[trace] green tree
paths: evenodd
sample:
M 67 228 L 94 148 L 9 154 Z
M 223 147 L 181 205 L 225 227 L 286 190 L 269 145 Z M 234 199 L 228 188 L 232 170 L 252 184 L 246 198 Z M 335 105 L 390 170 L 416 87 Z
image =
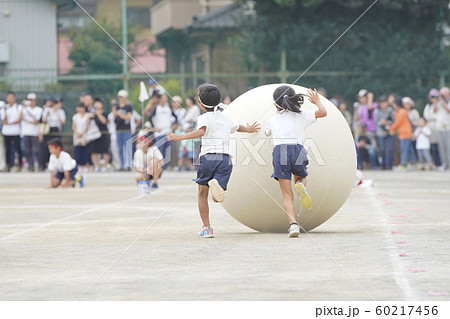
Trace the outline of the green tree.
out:
M 441 37 L 438 26 L 441 19 L 448 21 L 448 1 L 440 0 L 380 0 L 311 68 L 311 72 L 318 71 L 349 71 L 358 74 L 343 78 L 326 76 L 304 77 L 296 83 L 306 86 L 325 86 L 331 95 L 340 94 L 349 99 L 353 99 L 356 92 L 363 86 L 379 94 L 393 92 L 415 98 L 424 97 L 431 86 L 437 85 L 440 72 L 448 66 L 449 58 L 441 52 L 439 47 Z M 249 70 L 278 71 L 280 67 L 280 56 L 282 49 L 287 51 L 287 63 L 289 71 L 300 71 L 305 70 L 374 2 L 365 0 L 264 0 L 256 2 L 254 19 L 247 19 L 238 42 L 243 53 L 243 63 Z
M 88 74 L 120 74 L 122 70 L 122 50 L 116 42 L 121 43 L 122 35 L 120 26 L 105 19 L 101 19 L 97 22 L 110 34 L 105 33 L 96 23 L 92 21 L 85 27 L 81 29 L 77 29 L 73 28 L 70 33 L 70 37 L 73 43 L 69 56 L 69 59 L 74 62 L 74 67 L 86 67 Z M 88 84 L 89 91 L 93 94 L 114 94 L 121 86 L 120 81 L 97 81 L 91 80 Z M 128 41 L 132 43 L 139 31 L 138 27 L 128 27 Z M 131 56 L 134 53 L 130 52 Z

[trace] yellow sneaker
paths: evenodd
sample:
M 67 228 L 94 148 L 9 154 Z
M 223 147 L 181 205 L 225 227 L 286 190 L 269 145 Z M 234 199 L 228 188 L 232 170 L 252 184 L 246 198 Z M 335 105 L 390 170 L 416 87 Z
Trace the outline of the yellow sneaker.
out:
M 223 188 L 221 187 L 216 179 L 213 179 L 208 182 L 209 187 L 211 188 L 212 194 L 217 201 L 219 202 L 223 202 L 225 197 L 224 194 L 225 192 Z
M 301 206 L 306 209 L 307 209 L 311 208 L 312 202 L 311 198 L 307 191 L 305 187 L 301 182 L 297 182 L 294 186 L 294 190 L 301 196 L 300 201 Z

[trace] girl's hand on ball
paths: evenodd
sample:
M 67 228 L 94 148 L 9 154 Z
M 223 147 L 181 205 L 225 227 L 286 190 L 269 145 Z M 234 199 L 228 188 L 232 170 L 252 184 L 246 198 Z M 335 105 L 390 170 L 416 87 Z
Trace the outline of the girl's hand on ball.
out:
M 308 89 L 307 91 L 307 95 L 310 102 L 314 104 L 316 104 L 320 102 L 320 99 L 318 93 L 316 89 L 314 89 L 314 92 L 312 89 Z
M 260 129 L 260 124 L 256 122 L 251 125 L 250 126 L 248 122 L 247 124 L 247 128 L 249 133 L 254 133 L 259 131 Z

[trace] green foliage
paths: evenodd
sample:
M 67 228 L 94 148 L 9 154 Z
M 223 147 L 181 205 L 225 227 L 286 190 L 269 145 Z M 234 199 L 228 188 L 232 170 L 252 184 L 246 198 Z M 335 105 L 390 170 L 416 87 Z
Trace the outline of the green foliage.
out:
M 74 42 L 69 55 L 69 59 L 73 61 L 76 66 L 83 66 L 88 65 L 90 59 L 97 53 L 106 49 L 120 53 L 117 57 L 118 62 L 122 51 L 118 44 L 115 41 L 121 44 L 122 36 L 121 26 L 115 23 L 111 22 L 104 18 L 97 21 L 102 27 L 101 29 L 93 20 L 85 27 L 81 29 L 73 28 L 70 33 L 70 39 Z M 135 27 L 132 28 L 128 27 L 128 42 L 134 41 L 135 37 L 139 30 Z M 109 35 L 104 31 L 105 29 L 109 34 Z
M 0 81 L 0 91 L 3 92 L 11 91 L 12 89 L 12 85 L 9 83 L 4 81 Z
M 359 75 L 344 77 L 309 77 L 308 73 L 297 82 L 301 85 L 327 88 L 330 95 L 339 94 L 352 100 L 359 88 L 365 87 L 379 94 L 393 92 L 414 97 L 423 97 L 431 86 L 437 85 L 439 72 L 447 69 L 450 61 L 449 56 L 440 53 L 440 34 L 437 27 L 440 20 L 448 20 L 447 1 L 435 0 L 412 1 L 408 0 L 380 0 L 351 28 L 313 66 L 310 71 L 338 71 L 355 72 Z M 287 51 L 287 68 L 291 71 L 305 71 L 373 2 L 360 0 L 264 0 L 256 2 L 256 16 L 252 19 L 247 19 L 244 30 L 235 41 L 239 45 L 244 67 L 252 71 L 260 70 L 276 72 L 280 70 L 280 56 L 282 49 Z
M 122 49 L 115 41 L 121 44 L 122 39 L 121 26 L 105 19 L 101 19 L 97 22 L 103 27 L 101 29 L 93 20 L 85 27 L 81 29 L 73 28 L 70 33 L 70 37 L 73 43 L 69 56 L 69 59 L 73 61 L 75 67 L 86 67 L 89 74 L 120 74 L 122 70 Z M 93 80 L 88 82 L 88 89 L 93 95 L 101 94 L 105 94 L 109 96 L 114 96 L 121 87 L 121 81 L 116 80 L 104 81 L 95 81 Z M 138 27 L 128 28 L 128 42 L 134 41 L 136 35 L 139 31 Z M 105 29 L 109 35 L 104 31 Z
M 181 95 L 181 84 L 180 80 L 176 79 L 170 79 L 166 80 L 159 81 L 157 82 L 167 91 L 169 98 L 170 102 L 170 96 Z M 129 94 L 129 99 L 132 103 L 133 107 L 140 113 L 141 108 L 141 104 L 139 100 L 140 90 L 140 81 L 131 83 Z M 146 104 L 148 101 L 143 102 Z M 148 83 L 145 80 L 144 83 Z M 148 85 L 146 85 L 146 86 L 148 90 Z
M 112 49 L 105 49 L 92 55 L 89 61 L 88 66 L 88 74 L 116 74 L 120 73 L 122 69 L 121 65 L 116 62 L 119 60 L 119 54 L 115 51 L 110 50 Z M 95 94 L 106 94 L 118 91 L 122 85 L 121 81 L 114 80 L 106 81 L 102 81 L 94 80 L 89 82 L 89 91 Z

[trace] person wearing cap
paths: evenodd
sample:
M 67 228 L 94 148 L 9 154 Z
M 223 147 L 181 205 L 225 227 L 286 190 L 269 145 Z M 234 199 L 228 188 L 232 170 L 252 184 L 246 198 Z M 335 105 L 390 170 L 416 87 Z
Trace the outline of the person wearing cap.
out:
M 158 182 L 162 171 L 163 161 L 163 156 L 159 150 L 145 135 L 145 131 L 140 131 L 137 142 L 137 148 L 134 154 L 134 166 L 137 171 L 136 178 L 136 182 L 143 180 L 148 180 L 151 175 L 153 182 L 151 186 L 154 190 L 158 188 Z
M 132 136 L 131 131 L 131 126 L 130 122 L 132 117 L 133 110 L 132 106 L 128 103 L 128 92 L 125 90 L 120 90 L 118 93 L 118 105 L 112 107 L 112 111 L 114 118 L 116 129 L 117 142 L 119 151 L 120 163 L 120 170 L 122 171 L 126 169 L 130 171 L 131 167 L 132 152 L 131 143 L 127 146 L 127 141 L 131 139 Z
M 441 165 L 438 144 L 437 121 L 437 106 L 439 99 L 440 94 L 438 90 L 433 88 L 429 91 L 428 96 L 428 102 L 425 107 L 423 112 L 423 116 L 426 121 L 429 128 L 431 132 L 430 138 L 430 149 L 433 160 L 436 167 L 440 167 Z
M 26 105 L 23 111 L 23 119 L 21 125 L 21 133 L 23 137 L 23 142 L 25 153 L 29 167 L 29 171 L 34 171 L 34 162 L 39 160 L 39 155 L 40 151 L 39 140 L 38 125 L 40 121 L 43 112 L 42 108 L 36 105 L 36 93 L 28 93 L 27 98 Z
M 403 108 L 402 98 L 397 98 L 394 102 L 395 115 L 395 119 L 394 123 L 390 126 L 389 131 L 390 135 L 394 135 L 396 130 L 399 139 L 400 145 L 400 166 L 397 168 L 400 170 L 405 170 L 409 160 L 411 160 L 412 164 L 416 165 L 416 158 L 410 158 L 411 151 L 410 150 L 412 147 L 411 141 L 412 135 L 412 127 L 410 122 L 408 118 L 407 111 Z
M 160 86 L 156 80 L 157 79 L 152 78 L 148 81 L 149 87 L 149 96 L 152 97 L 154 93 L 158 93 L 156 94 L 161 95 L 165 94 L 165 92 L 162 86 Z
M 77 163 L 68 153 L 64 151 L 63 145 L 60 138 L 52 138 L 47 142 L 49 153 L 51 154 L 49 160 L 48 169 L 51 173 L 50 185 L 49 188 L 56 188 L 60 186 L 63 188 L 74 187 L 76 182 L 80 182 L 80 187 L 84 187 L 85 185 L 84 179 L 82 175 L 76 175 L 78 171 Z
M 393 123 L 395 116 L 393 108 L 389 104 L 387 96 L 381 96 L 378 100 L 378 108 L 376 109 L 374 114 L 377 125 L 377 136 L 382 162 L 381 164 L 383 169 L 392 169 L 394 158 L 394 152 L 395 140 L 394 136 L 390 135 L 389 132 L 390 125 Z
M 198 204 L 200 216 L 203 223 L 202 229 L 197 235 L 202 238 L 214 238 L 213 229 L 210 225 L 208 200 L 209 188 L 211 187 L 213 200 L 221 203 L 224 199 L 224 195 L 232 170 L 232 164 L 230 154 L 231 149 L 230 142 L 230 134 L 237 131 L 251 133 L 259 131 L 259 124 L 255 123 L 252 125 L 243 126 L 235 123 L 224 113 L 218 110 L 221 99 L 220 91 L 218 87 L 212 84 L 203 84 L 198 89 L 198 95 L 201 107 L 206 113 L 198 117 L 197 126 L 197 130 L 181 135 L 168 132 L 167 137 L 169 141 L 180 141 L 189 139 L 202 138 L 202 147 L 198 172 L 196 181 L 198 185 Z
M 450 90 L 447 86 L 440 89 L 440 99 L 437 105 L 437 121 L 438 143 L 440 157 L 441 161 L 441 165 L 439 168 L 440 171 L 450 168 Z
M 377 107 L 377 103 L 374 103 L 374 94 L 365 89 L 361 89 L 358 93 L 358 102 L 354 104 L 356 116 L 357 126 L 363 123 L 366 124 L 367 136 L 371 141 L 371 145 L 376 145 L 376 133 L 377 125 L 375 119 L 374 113 Z M 371 168 L 378 168 L 378 157 L 375 153 L 375 156 L 371 156 Z
M 18 155 L 18 166 L 17 170 L 20 171 L 22 167 L 22 152 L 20 136 L 20 124 L 22 120 L 23 116 L 23 109 L 22 105 L 16 103 L 16 97 L 14 92 L 10 91 L 7 95 L 6 100 L 6 104 L 3 109 L 1 115 L 1 119 L 3 123 L 2 128 L 2 133 L 4 138 L 4 142 L 6 147 L 6 162 L 7 164 L 6 171 L 10 171 L 14 166 L 14 162 L 15 152 L 13 152 L 13 146 Z

